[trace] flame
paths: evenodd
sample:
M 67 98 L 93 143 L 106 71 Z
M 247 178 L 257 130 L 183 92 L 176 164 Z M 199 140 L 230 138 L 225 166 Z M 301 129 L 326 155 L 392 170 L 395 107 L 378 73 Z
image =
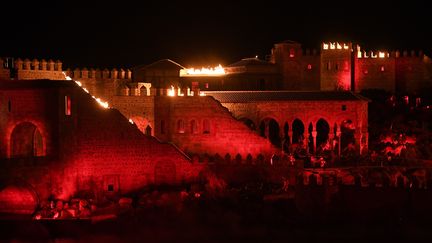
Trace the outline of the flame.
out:
M 175 96 L 175 93 L 174 86 L 171 85 L 171 89 L 169 89 L 167 95 L 170 96 Z
M 65 77 L 66 81 L 67 80 L 73 81 L 87 93 L 89 93 L 89 91 L 84 87 L 80 81 L 76 81 L 71 78 L 64 72 L 62 72 Z M 109 103 L 102 100 L 101 99 L 94 96 L 92 96 L 93 100 L 94 98 L 98 104 L 104 108 L 107 109 L 109 108 Z
M 338 42 L 337 45 L 337 49 L 342 49 L 342 47 Z
M 218 76 L 225 75 L 225 71 L 223 67 L 219 64 L 219 65 L 213 68 L 204 68 L 204 67 L 200 69 L 191 68 L 185 69 L 180 70 L 180 76 Z
M 325 50 L 329 49 L 329 44 L 325 43 L 323 43 L 323 49 Z
M 348 45 L 344 43 L 343 46 L 344 49 L 348 50 L 349 48 L 349 46 Z
M 330 43 L 330 49 L 335 49 L 335 43 Z
M 130 117 L 128 121 L 132 124 L 134 124 L 134 122 L 133 121 Z
M 385 57 L 385 53 L 380 51 L 378 55 L 380 59 L 381 58 L 384 58 Z

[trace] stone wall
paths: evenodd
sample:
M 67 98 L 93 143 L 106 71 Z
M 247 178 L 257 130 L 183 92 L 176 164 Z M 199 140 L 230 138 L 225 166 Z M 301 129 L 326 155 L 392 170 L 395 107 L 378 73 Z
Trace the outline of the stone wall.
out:
M 245 159 L 249 153 L 255 158 L 259 153 L 269 157 L 277 151 L 267 140 L 261 137 L 255 132 L 251 130 L 244 124 L 234 118 L 228 110 L 212 97 L 201 96 L 183 97 L 174 97 L 160 96 L 155 98 L 155 136 L 164 141 L 171 141 L 184 151 L 193 154 L 207 154 L 211 155 L 218 154 L 223 157 L 228 153 L 232 156 L 239 154 Z
M 105 109 L 74 83 L 69 81 L 49 83 L 54 81 L 33 81 L 10 82 L 12 86 L 2 85 L 0 91 L 1 109 L 3 113 L 8 114 L 8 100 L 12 101 L 10 116 L 2 116 L 0 122 L 1 146 L 2 171 L 7 173 L 2 175 L 2 179 L 6 178 L 23 180 L 31 186 L 37 193 L 41 200 L 45 200 L 50 196 L 64 199 L 83 191 L 88 192 L 98 199 L 108 195 L 118 195 L 138 190 L 146 185 L 163 183 L 174 184 L 194 180 L 203 168 L 202 164 L 195 164 L 173 145 L 160 142 L 156 138 L 144 135 L 135 125 L 130 123 L 117 109 Z M 42 156 L 36 157 L 10 158 L 11 135 L 15 124 L 21 121 L 30 122 L 41 131 L 45 152 Z M 65 112 L 68 110 L 67 96 L 71 100 L 69 104 L 70 113 Z

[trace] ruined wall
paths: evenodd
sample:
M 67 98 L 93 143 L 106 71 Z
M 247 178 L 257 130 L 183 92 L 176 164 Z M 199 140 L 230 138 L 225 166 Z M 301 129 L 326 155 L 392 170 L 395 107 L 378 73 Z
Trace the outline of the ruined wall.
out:
M 155 98 L 155 122 L 156 126 L 155 135 L 162 140 L 167 141 L 171 141 L 184 151 L 193 154 L 207 154 L 211 155 L 218 154 L 222 157 L 229 153 L 233 159 L 239 153 L 244 159 L 250 153 L 254 158 L 259 154 L 269 156 L 277 150 L 265 139 L 260 137 L 257 133 L 249 129 L 246 125 L 232 117 L 231 113 L 212 97 L 201 96 L 179 97 L 174 97 L 160 96 Z

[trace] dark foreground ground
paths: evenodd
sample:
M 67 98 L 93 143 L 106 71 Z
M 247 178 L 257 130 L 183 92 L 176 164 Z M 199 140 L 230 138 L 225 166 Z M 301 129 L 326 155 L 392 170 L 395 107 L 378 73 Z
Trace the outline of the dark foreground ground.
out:
M 341 197 L 332 199 L 327 203 L 308 200 L 320 194 L 320 189 L 309 189 L 302 195 L 297 195 L 296 199 L 277 199 L 267 200 L 251 196 L 234 200 L 230 199 L 198 199 L 189 201 L 181 205 L 158 207 L 137 207 L 119 211 L 116 219 L 100 220 L 45 220 L 35 221 L 28 218 L 9 218 L 0 221 L 1 236 L 0 241 L 9 242 L 168 242 L 428 242 L 432 241 L 432 225 L 429 219 L 430 211 L 423 213 L 416 210 L 412 201 L 378 204 L 372 203 L 367 206 L 357 206 L 369 201 L 381 201 L 388 196 L 373 196 L 382 195 L 383 191 L 365 192 L 369 195 L 356 193 L 357 199 L 347 192 L 343 192 L 357 202 L 348 202 Z M 403 190 L 403 194 L 409 193 Z

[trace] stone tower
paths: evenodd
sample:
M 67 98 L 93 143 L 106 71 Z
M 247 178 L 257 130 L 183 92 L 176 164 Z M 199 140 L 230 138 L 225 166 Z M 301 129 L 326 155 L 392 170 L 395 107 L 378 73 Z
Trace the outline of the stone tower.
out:
M 301 90 L 302 82 L 302 57 L 303 53 L 302 49 L 301 44 L 293 41 L 288 40 L 283 42 L 275 44 L 274 48 L 272 49 L 271 62 L 277 64 L 283 79 L 282 86 L 283 90 Z
M 352 47 L 352 43 L 347 43 L 330 42 L 326 43 L 322 43 L 321 50 L 321 65 L 320 90 L 324 91 L 339 90 L 351 90 L 351 72 L 352 54 L 353 52 Z

